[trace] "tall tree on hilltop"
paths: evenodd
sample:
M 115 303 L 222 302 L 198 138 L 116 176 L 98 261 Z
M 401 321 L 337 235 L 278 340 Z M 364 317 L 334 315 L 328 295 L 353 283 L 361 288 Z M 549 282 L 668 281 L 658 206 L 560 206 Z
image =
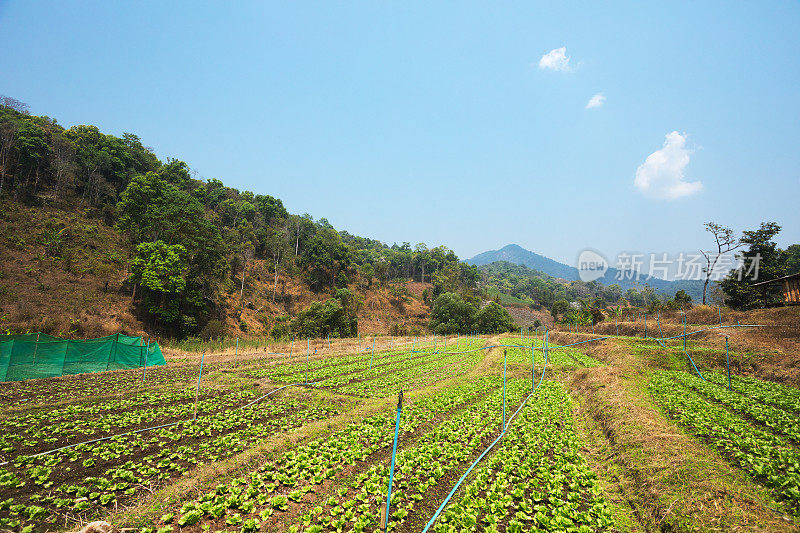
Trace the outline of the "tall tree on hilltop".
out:
M 786 253 L 777 246 L 773 239 L 782 230 L 781 226 L 774 222 L 767 222 L 761 224 L 757 230 L 743 232 L 741 243 L 749 247 L 739 255 L 740 266 L 730 271 L 727 277 L 719 282 L 726 297 L 726 303 L 732 307 L 742 309 L 747 309 L 767 306 L 780 302 L 780 296 L 770 287 L 753 287 L 752 283 L 762 280 L 769 280 L 783 276 L 785 272 Z
M 702 304 L 705 305 L 707 298 L 707 289 L 715 267 L 722 255 L 737 249 L 744 244 L 735 237 L 732 229 L 712 222 L 707 222 L 704 226 L 707 232 L 711 233 L 714 238 L 716 246 L 716 251 L 710 250 L 708 251 L 700 250 L 706 261 L 706 265 L 703 270 L 705 274 L 703 290 Z

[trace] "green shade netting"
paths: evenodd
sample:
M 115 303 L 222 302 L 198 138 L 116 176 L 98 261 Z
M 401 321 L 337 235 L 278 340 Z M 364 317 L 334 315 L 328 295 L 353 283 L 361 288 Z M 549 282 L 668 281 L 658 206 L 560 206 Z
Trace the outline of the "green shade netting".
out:
M 141 337 L 134 337 L 118 334 L 95 339 L 79 340 L 62 339 L 41 333 L 21 335 L 0 335 L 0 381 L 15 381 L 112 370 L 165 365 L 166 361 L 157 342 L 151 342 L 148 346 Z

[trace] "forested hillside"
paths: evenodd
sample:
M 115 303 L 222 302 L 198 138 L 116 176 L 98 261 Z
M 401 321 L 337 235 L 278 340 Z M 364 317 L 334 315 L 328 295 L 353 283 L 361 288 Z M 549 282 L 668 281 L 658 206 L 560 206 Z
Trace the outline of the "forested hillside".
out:
M 468 297 L 477 286 L 477 268 L 462 263 L 448 247 L 406 243 L 389 245 L 336 230 L 326 219 L 289 213 L 277 197 L 226 187 L 220 179 L 196 180 L 187 162 L 171 159 L 162 161 L 131 132 L 116 138 L 88 124 L 64 128 L 50 117 L 29 115 L 27 105 L 5 96 L 0 103 L 0 190 L 3 264 L 0 268 L 0 328 L 16 331 L 51 325 L 52 333 L 96 334 L 117 328 L 142 329 L 176 337 L 245 332 L 260 334 L 356 335 L 360 316 L 378 330 L 387 330 L 390 316 L 399 328 L 421 328 L 427 324 L 428 302 L 443 292 L 458 292 Z M 87 330 L 87 313 L 98 317 Z

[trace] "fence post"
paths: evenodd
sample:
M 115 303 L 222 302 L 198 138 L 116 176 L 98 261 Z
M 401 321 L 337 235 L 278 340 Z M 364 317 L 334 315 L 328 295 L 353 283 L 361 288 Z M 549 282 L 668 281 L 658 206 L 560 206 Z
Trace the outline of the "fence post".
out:
M 110 350 L 109 359 L 106 370 L 109 370 L 111 362 L 116 359 L 116 353 L 119 340 L 119 333 L 117 333 L 113 342 L 112 349 Z M 62 372 L 63 374 L 63 370 L 62 368 Z
M 506 408 L 506 377 L 507 355 L 507 351 L 508 350 L 504 349 L 504 370 L 503 393 L 503 419 L 502 432 L 505 432 Z
M 144 383 L 146 376 L 146 372 L 148 359 L 149 351 L 150 339 L 148 336 L 148 340 L 147 347 L 145 351 L 143 374 L 142 382 Z
M 390 507 L 390 502 L 393 480 L 394 471 L 397 448 L 399 433 L 399 427 L 402 408 L 403 393 L 401 389 L 398 396 L 397 414 L 393 447 L 390 470 L 389 482 L 388 482 L 386 506 L 381 521 L 381 527 L 384 533 L 386 532 L 388 526 Z
M 374 336 L 373 338 L 373 344 L 371 354 L 370 365 L 369 369 L 371 370 L 373 364 L 374 356 L 375 338 Z
M 683 326 L 684 331 L 683 338 L 683 349 L 685 353 L 686 351 L 686 346 L 687 322 L 687 318 L 685 313 L 683 313 Z
M 535 389 L 535 344 L 532 340 L 531 347 L 531 352 L 532 372 L 532 393 Z
M 727 369 L 728 383 L 728 387 L 729 391 L 732 390 L 731 383 L 730 367 L 729 352 L 729 336 L 725 335 L 726 349 L 726 359 Z
M 33 355 L 33 363 L 35 366 L 36 360 L 36 358 L 38 350 L 38 345 L 40 336 L 40 332 L 37 332 L 37 335 L 35 343 L 35 347 Z
M 305 382 L 307 385 L 308 381 L 309 364 L 310 348 L 310 338 L 307 337 L 307 358 L 306 373 L 306 377 Z
M 202 375 L 205 352 L 205 349 L 202 354 L 201 361 L 200 369 L 197 382 L 195 399 L 194 414 L 193 420 L 196 420 L 197 416 L 197 412 L 199 393 L 200 382 Z
M 644 337 L 646 340 L 647 336 L 647 313 L 645 313 L 644 316 Z

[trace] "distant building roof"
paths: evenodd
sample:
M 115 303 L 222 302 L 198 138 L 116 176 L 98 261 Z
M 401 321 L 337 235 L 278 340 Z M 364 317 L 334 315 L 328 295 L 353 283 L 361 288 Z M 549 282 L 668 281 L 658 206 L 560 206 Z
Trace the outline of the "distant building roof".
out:
M 800 279 L 800 272 L 788 275 L 773 279 L 752 284 L 751 286 L 757 286 L 769 284 L 791 279 Z
M 785 304 L 800 304 L 800 273 L 793 274 L 761 282 L 752 284 L 752 286 L 762 286 L 765 291 L 768 285 L 775 284 L 780 284 Z

